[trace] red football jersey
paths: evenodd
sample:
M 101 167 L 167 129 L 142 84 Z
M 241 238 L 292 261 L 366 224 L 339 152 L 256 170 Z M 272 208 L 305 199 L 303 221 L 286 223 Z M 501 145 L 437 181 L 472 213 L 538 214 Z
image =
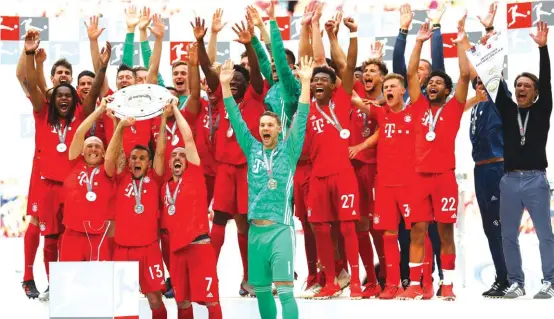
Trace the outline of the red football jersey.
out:
M 349 140 L 349 146 L 355 146 L 364 142 L 369 137 L 376 132 L 377 127 L 377 123 L 363 112 L 351 103 L 351 110 L 349 126 L 351 134 Z M 375 163 L 377 159 L 376 158 L 377 147 L 371 147 L 359 152 L 354 158 L 365 163 Z M 354 89 L 361 98 L 364 98 L 365 94 L 365 89 L 363 85 L 360 81 L 355 81 Z
M 141 203 L 144 207 L 144 211 L 140 214 L 135 212 L 136 201 L 132 181 L 133 180 L 131 172 L 127 169 L 116 178 L 116 191 L 115 195 L 116 203 L 115 218 L 116 222 L 115 241 L 118 244 L 124 246 L 146 246 L 158 240 L 159 197 L 159 191 L 163 181 L 163 177 L 158 176 L 154 170 L 149 170 L 147 174 L 143 179 Z M 135 180 L 136 188 L 139 188 L 140 180 Z
M 413 109 L 410 105 L 403 110 L 396 113 L 391 111 L 389 105 L 381 107 L 372 106 L 371 111 L 372 115 L 375 115 L 376 120 L 379 125 L 379 132 L 377 158 L 377 180 L 380 185 L 385 186 L 401 186 L 410 184 L 415 174 L 415 137 Z
M 310 150 L 310 159 L 313 164 L 312 173 L 315 176 L 322 177 L 337 174 L 347 169 L 353 169 L 350 162 L 348 148 L 350 140 L 341 138 L 338 130 L 320 113 L 316 107 L 316 102 L 312 101 L 310 107 L 307 126 L 307 136 L 309 136 Z M 341 86 L 333 94 L 331 101 L 334 105 L 334 112 L 338 121 L 343 129 L 348 129 L 350 116 L 351 102 L 351 98 Z M 329 109 L 329 105 L 320 106 L 322 110 L 331 119 L 333 119 Z
M 67 123 L 64 118 L 60 118 L 60 129 L 48 124 L 49 104 L 45 102 L 40 112 L 34 112 L 35 125 L 36 135 L 39 137 L 36 143 L 40 153 L 41 164 L 40 167 L 40 175 L 44 178 L 59 182 L 63 182 L 71 171 L 72 167 L 68 158 L 68 151 L 74 136 L 75 132 L 85 117 L 79 104 L 75 110 L 73 119 L 71 123 Z M 60 145 L 60 137 L 65 131 L 65 148 L 62 152 L 58 151 L 58 145 Z
M 163 207 L 162 218 L 169 229 L 171 251 L 175 251 L 186 246 L 191 243 L 194 239 L 203 234 L 209 234 L 207 193 L 204 176 L 204 172 L 202 166 L 196 166 L 187 161 L 187 166 L 181 178 L 181 182 L 177 182 L 172 179 L 165 183 L 161 189 L 161 200 Z M 174 196 L 177 186 L 179 186 L 174 204 L 175 212 L 172 216 L 169 211 L 170 201 Z M 169 199 L 167 192 L 167 185 L 169 188 Z
M 65 197 L 63 222 L 66 227 L 74 231 L 85 232 L 96 234 L 105 232 L 107 227 L 104 221 L 114 219 L 113 214 L 114 210 L 109 205 L 114 189 L 114 183 L 113 179 L 106 175 L 103 164 L 95 168 L 86 165 L 82 156 L 72 162 L 74 166 L 64 183 L 64 189 Z M 92 198 L 87 196 L 89 183 L 91 184 Z M 94 175 L 90 176 L 94 171 Z
M 220 115 L 220 121 L 216 136 L 216 143 L 218 146 L 216 150 L 216 159 L 217 161 L 233 165 L 238 165 L 246 163 L 246 159 L 236 139 L 235 131 L 230 134 L 230 124 L 223 100 L 222 95 L 221 84 L 214 94 L 217 99 L 217 104 Z M 261 140 L 259 133 L 259 120 L 265 109 L 263 102 L 263 95 L 257 94 L 250 85 L 245 94 L 245 98 L 239 105 L 242 116 L 251 133 L 256 139 Z
M 164 180 L 168 180 L 172 175 L 171 170 L 169 167 L 169 161 L 171 157 L 171 154 L 175 148 L 180 147 L 184 147 L 184 141 L 182 135 L 179 130 L 175 121 L 174 117 L 167 119 L 166 126 L 164 129 L 166 129 L 166 138 L 167 140 L 165 154 L 165 169 Z M 161 117 L 157 117 L 152 120 L 151 135 L 152 135 L 155 149 L 157 143 L 157 136 L 158 138 L 161 122 Z M 181 113 L 191 128 L 194 135 L 195 122 L 198 115 L 193 114 L 184 108 Z
M 200 99 L 201 107 L 195 127 L 196 136 L 195 141 L 198 153 L 199 154 L 205 175 L 215 176 L 217 165 L 215 158 L 216 148 L 216 134 L 221 120 L 219 112 L 216 106 L 209 106 L 209 102 L 203 99 Z M 210 111 L 207 107 L 211 107 L 211 121 L 210 118 Z
M 453 96 L 444 106 L 439 116 L 435 129 L 435 140 L 429 141 L 425 138 L 429 131 L 429 125 L 440 108 L 431 109 L 427 98 L 422 94 L 419 99 L 411 105 L 415 121 L 416 142 L 415 143 L 416 165 L 416 171 L 424 173 L 442 173 L 455 169 L 455 142 L 464 110 L 465 104 L 458 102 Z

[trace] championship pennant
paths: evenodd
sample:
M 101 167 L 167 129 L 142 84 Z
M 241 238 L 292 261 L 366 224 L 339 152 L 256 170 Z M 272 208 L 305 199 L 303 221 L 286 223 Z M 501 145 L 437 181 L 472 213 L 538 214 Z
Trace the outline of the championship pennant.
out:
M 474 66 L 486 89 L 493 101 L 496 100 L 496 97 L 502 76 L 504 62 L 504 58 L 507 52 L 503 46 L 505 33 L 499 31 L 495 34 L 491 36 L 485 44 L 479 42 L 467 51 L 469 60 Z

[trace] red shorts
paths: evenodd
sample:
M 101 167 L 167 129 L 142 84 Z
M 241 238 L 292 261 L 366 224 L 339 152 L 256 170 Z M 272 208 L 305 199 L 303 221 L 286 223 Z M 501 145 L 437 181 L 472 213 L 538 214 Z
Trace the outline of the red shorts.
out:
M 170 264 L 171 280 L 175 295 L 176 302 L 190 301 L 200 303 L 206 303 L 219 302 L 219 291 L 216 264 L 215 252 L 211 243 L 205 244 L 190 244 L 183 248 L 171 253 Z
M 418 207 L 424 207 L 428 208 L 423 210 L 414 212 L 411 216 L 411 223 L 426 221 L 430 221 L 434 220 L 439 223 L 456 223 L 458 212 L 458 186 L 454 171 L 438 174 L 433 174 L 417 173 L 414 182 L 414 204 Z
M 309 185 L 311 170 L 311 164 L 307 162 L 303 161 L 298 163 L 294 177 L 293 192 L 293 196 L 295 211 L 295 216 L 298 217 L 301 222 L 305 222 L 307 219 L 308 195 L 309 191 Z
M 62 233 L 64 229 L 63 220 L 63 183 L 53 181 L 46 179 L 41 179 L 38 187 L 41 193 L 40 198 L 38 201 L 38 206 L 41 209 L 38 211 L 39 225 L 42 236 Z
M 66 228 L 62 237 L 60 246 L 60 261 L 107 261 L 111 260 L 110 250 L 108 244 L 108 239 L 106 234 L 87 234 L 83 232 L 74 231 L 70 229 Z
M 205 179 L 206 186 L 207 192 L 207 200 L 208 206 L 211 202 L 213 197 L 214 192 L 215 180 L 215 176 L 209 175 L 204 175 Z
M 232 165 L 224 163 L 218 163 L 213 196 L 214 197 L 213 210 L 215 211 L 219 211 L 231 214 L 247 214 L 248 208 L 247 164 L 237 165 Z
M 414 204 L 414 186 L 389 187 L 376 185 L 376 207 L 373 219 L 373 225 L 376 230 L 398 230 L 400 218 L 403 218 L 407 229 L 411 228 L 411 217 L 416 211 L 427 210 L 431 207 L 416 207 Z
M 158 239 L 154 242 L 147 246 L 131 247 L 118 245 L 117 242 L 114 246 L 113 261 L 138 261 L 139 265 L 139 281 L 141 292 L 144 294 L 165 290 L 165 277 L 162 256 Z
M 39 159 L 35 158 L 33 160 L 33 165 L 29 185 L 27 205 L 27 215 L 31 216 L 38 217 L 39 201 L 41 194 L 41 184 L 42 186 L 41 180 L 39 164 Z
M 357 160 L 353 160 L 352 164 L 358 183 L 359 202 L 360 216 L 365 217 L 371 218 L 375 210 L 374 206 L 375 204 L 374 189 L 376 173 L 376 163 L 368 164 Z
M 308 221 L 312 223 L 317 222 L 347 221 L 352 220 L 359 220 L 360 216 L 358 202 L 358 187 L 356 178 L 353 169 L 349 169 L 338 174 L 322 177 L 311 176 L 310 182 L 309 186 L 310 190 L 309 194 Z

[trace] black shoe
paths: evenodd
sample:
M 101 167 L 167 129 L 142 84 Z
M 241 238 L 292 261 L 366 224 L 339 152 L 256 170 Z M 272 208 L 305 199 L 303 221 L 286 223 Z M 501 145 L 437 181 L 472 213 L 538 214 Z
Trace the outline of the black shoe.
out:
M 40 294 L 36 287 L 35 281 L 33 280 L 30 280 L 22 282 L 22 286 L 25 292 L 26 296 L 30 299 L 34 299 L 38 298 Z
M 386 278 L 379 277 L 378 280 L 378 282 L 381 288 L 381 291 L 384 291 L 386 283 Z
M 441 296 L 442 292 L 442 289 L 443 281 L 441 280 L 440 279 L 438 289 L 436 295 L 437 297 L 441 297 L 442 295 Z
M 404 289 L 405 291 L 410 285 L 410 280 L 408 279 L 403 279 L 401 282 L 402 286 Z
M 510 286 L 508 282 L 509 281 L 496 281 L 488 292 L 488 294 L 483 293 L 483 296 L 490 298 L 503 298 L 506 294 Z
M 164 297 L 170 299 L 174 298 L 174 289 L 173 291 L 171 280 L 169 276 L 166 280 L 165 284 L 166 286 L 166 292 L 164 293 Z

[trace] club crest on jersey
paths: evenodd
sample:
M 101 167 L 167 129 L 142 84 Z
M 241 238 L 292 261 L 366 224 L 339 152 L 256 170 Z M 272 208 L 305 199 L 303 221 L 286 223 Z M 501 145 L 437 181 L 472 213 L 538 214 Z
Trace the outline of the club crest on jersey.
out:
M 407 115 L 404 117 L 404 121 L 407 123 L 410 123 L 412 119 L 411 115 Z
M 147 176 L 145 177 L 144 178 L 144 183 L 149 183 L 150 182 L 150 178 Z
M 38 210 L 38 204 L 36 203 L 32 203 L 32 211 L 36 213 Z
M 308 217 L 311 217 L 312 211 L 310 207 L 308 207 L 307 212 Z
M 44 232 L 46 229 L 46 224 L 43 222 L 42 221 L 39 225 L 40 231 Z
M 373 223 L 375 224 L 379 224 L 380 222 L 380 220 L 379 215 L 378 217 L 377 215 L 373 217 Z

